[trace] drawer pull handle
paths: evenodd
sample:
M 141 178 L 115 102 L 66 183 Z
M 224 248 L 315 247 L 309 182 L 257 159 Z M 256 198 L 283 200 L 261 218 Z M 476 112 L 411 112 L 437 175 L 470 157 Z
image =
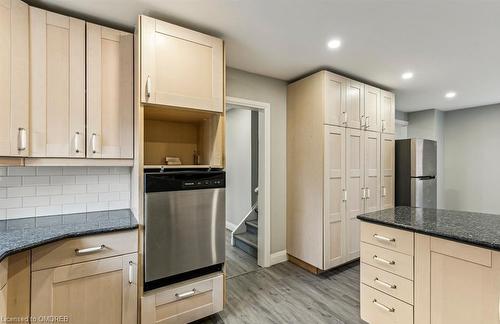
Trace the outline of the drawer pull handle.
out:
M 180 299 L 181 299 L 193 296 L 196 293 L 196 289 L 194 287 L 192 290 L 184 293 L 176 293 L 175 296 Z
M 107 247 L 104 245 L 100 245 L 102 246 L 86 248 L 82 249 L 75 249 L 75 254 L 78 255 L 83 255 L 98 252 L 103 250 Z
M 394 284 L 390 284 L 384 281 L 382 281 L 377 278 L 376 279 L 375 277 L 374 282 L 382 286 L 392 289 L 396 289 L 398 287 Z
M 385 259 L 381 258 L 376 255 L 375 256 L 374 254 L 373 259 L 376 261 L 390 265 L 395 265 L 395 261 L 389 261 Z
M 374 304 L 378 307 L 388 312 L 395 312 L 395 309 L 394 308 L 390 308 L 380 303 L 375 299 L 373 299 L 373 304 Z
M 394 242 L 397 240 L 394 238 L 390 238 L 376 234 L 374 234 L 373 237 L 378 240 L 380 241 L 389 242 Z

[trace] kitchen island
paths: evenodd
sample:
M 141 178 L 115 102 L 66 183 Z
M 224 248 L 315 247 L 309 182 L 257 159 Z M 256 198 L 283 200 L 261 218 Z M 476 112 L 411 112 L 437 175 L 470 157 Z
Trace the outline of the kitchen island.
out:
M 467 324 L 471 323 L 494 324 L 500 323 L 500 216 L 496 215 L 445 210 L 404 207 L 397 207 L 358 216 L 361 221 L 361 317 L 366 321 L 373 324 L 404 323 L 427 324 Z

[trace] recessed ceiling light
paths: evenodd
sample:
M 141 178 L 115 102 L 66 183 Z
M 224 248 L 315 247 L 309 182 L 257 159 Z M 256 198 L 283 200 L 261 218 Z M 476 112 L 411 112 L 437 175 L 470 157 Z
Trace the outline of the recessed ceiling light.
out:
M 340 47 L 341 45 L 341 40 L 337 39 L 334 39 L 330 40 L 327 44 L 328 48 L 332 49 L 336 49 Z
M 401 75 L 402 79 L 406 79 L 405 80 L 413 78 L 414 74 L 411 72 L 406 72 Z
M 454 98 L 456 96 L 456 92 L 450 91 L 451 92 L 447 92 L 445 95 L 445 97 L 451 99 L 449 98 Z

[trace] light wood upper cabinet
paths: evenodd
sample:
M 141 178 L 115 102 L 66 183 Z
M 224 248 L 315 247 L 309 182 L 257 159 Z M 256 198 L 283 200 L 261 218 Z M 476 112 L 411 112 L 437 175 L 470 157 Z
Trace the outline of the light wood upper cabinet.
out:
M 31 315 L 35 317 L 42 316 L 69 316 L 71 324 L 84 324 L 88 323 L 105 324 L 137 324 L 137 253 L 107 258 L 32 272 Z
M 364 112 L 362 115 L 362 126 L 364 126 L 364 129 L 367 130 L 379 132 L 381 131 L 381 108 L 380 106 L 381 90 L 372 86 L 364 85 Z
M 386 133 L 395 134 L 395 95 L 390 92 L 381 90 L 381 132 Z
M 362 121 L 361 118 L 364 113 L 364 84 L 353 80 L 349 80 L 347 87 L 347 101 L 346 105 L 347 119 L 347 127 L 359 129 L 361 128 Z
M 367 131 L 364 134 L 364 164 L 365 168 L 364 173 L 365 178 L 364 183 L 365 183 L 364 202 L 364 212 L 367 213 L 380 210 L 380 177 L 381 173 L 380 162 L 380 133 Z
M 29 8 L 24 2 L 17 0 L 0 0 L 0 123 L 0 156 L 27 156 L 29 152 Z
M 46 11 L 35 7 L 30 7 L 31 93 L 31 157 L 85 157 L 85 22 L 81 20 Z
M 128 33 L 93 24 L 87 22 L 87 66 L 87 158 L 102 158 L 129 159 L 133 158 L 133 35 Z
M 381 205 L 381 209 L 385 209 L 394 207 L 394 199 L 395 177 L 395 140 L 394 135 L 382 134 L 381 137 Z
M 346 95 L 348 80 L 342 77 L 335 74 L 329 72 L 325 72 L 325 124 L 333 125 L 338 126 L 343 126 L 347 123 L 346 100 Z
M 218 112 L 223 112 L 223 95 L 224 73 L 223 43 L 220 39 L 145 16 L 140 16 L 141 84 L 141 101 L 145 103 L 203 110 Z
M 346 128 L 331 126 L 325 126 L 325 162 L 324 215 L 324 268 L 330 268 L 341 264 L 345 262 L 345 241 L 346 237 L 345 226 L 346 198 L 345 155 L 346 150 L 345 141 Z

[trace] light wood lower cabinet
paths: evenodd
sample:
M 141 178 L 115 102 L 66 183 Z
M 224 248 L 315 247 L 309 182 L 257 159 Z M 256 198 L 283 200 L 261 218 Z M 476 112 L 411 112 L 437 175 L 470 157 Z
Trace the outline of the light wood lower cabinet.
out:
M 9 156 L 20 157 L 27 156 L 29 152 L 29 13 L 28 5 L 19 0 L 0 0 L 0 156 Z
M 223 273 L 218 273 L 195 279 L 145 293 L 141 303 L 141 324 L 160 324 L 175 323 L 182 324 L 191 322 L 221 311 L 223 308 Z
M 137 322 L 137 253 L 114 257 L 32 272 L 32 282 L 31 315 L 37 318 L 43 318 L 43 316 L 60 316 L 68 318 L 68 323 L 77 324 L 95 323 L 110 324 L 120 324 L 128 323 L 132 324 Z
M 128 33 L 93 24 L 87 22 L 87 53 L 86 57 L 87 83 L 87 158 L 100 158 L 129 159 L 133 158 L 133 35 Z
M 386 134 L 381 134 L 381 155 L 380 159 L 381 163 L 381 187 L 380 192 L 381 202 L 380 200 L 381 209 L 385 209 L 394 207 L 395 191 L 395 139 L 394 135 Z

